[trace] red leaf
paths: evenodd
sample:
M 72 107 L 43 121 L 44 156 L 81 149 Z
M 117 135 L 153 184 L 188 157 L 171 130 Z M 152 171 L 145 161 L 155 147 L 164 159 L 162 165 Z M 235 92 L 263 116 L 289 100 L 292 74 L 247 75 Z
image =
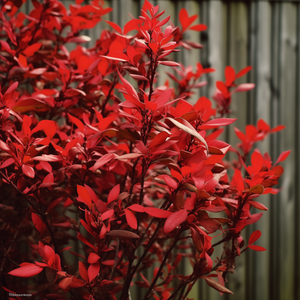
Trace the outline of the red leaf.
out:
M 81 233 L 78 233 L 77 235 L 77 239 L 78 239 L 90 247 L 96 251 L 97 251 L 96 247 L 89 242 Z
M 163 131 L 164 132 L 161 132 L 155 136 L 149 145 L 149 147 L 150 149 L 154 147 L 159 145 L 159 146 L 165 141 L 168 136 L 169 138 L 169 134 L 168 133 Z
M 138 26 L 141 24 L 141 20 L 135 19 L 133 19 L 129 21 L 125 24 L 124 29 L 124 34 L 126 34 L 131 31 L 134 30 L 139 30 L 140 27 Z
M 268 208 L 261 203 L 254 201 L 250 201 L 252 200 L 248 201 L 248 203 L 249 203 L 254 207 L 260 210 L 268 211 Z
M 158 61 L 158 65 L 159 64 L 167 66 L 173 66 L 177 67 L 181 65 L 180 64 L 176 62 L 172 61 Z
M 141 205 L 137 204 L 134 204 L 130 206 L 127 208 L 136 212 L 141 212 L 141 213 L 145 212 L 145 208 Z
M 85 283 L 83 281 L 79 279 L 74 276 L 70 277 L 72 278 L 71 283 L 69 285 L 70 288 L 79 288 L 85 286 Z
M 233 292 L 232 292 L 228 289 L 212 279 L 208 277 L 205 277 L 205 280 L 208 285 L 213 288 L 222 293 L 233 294 Z
M 137 228 L 137 220 L 135 216 L 129 209 L 125 209 L 125 214 L 126 220 L 128 224 L 132 229 L 136 230 Z
M 291 151 L 292 150 L 288 150 L 283 152 L 279 155 L 279 156 L 275 164 L 274 163 L 274 167 L 277 163 L 284 161 L 289 155 Z
M 276 128 L 271 129 L 271 133 L 277 132 L 282 130 L 286 128 L 285 127 L 284 125 L 279 125 L 275 127 Z
M 242 175 L 240 170 L 239 169 L 235 169 L 235 172 L 233 177 L 231 183 L 232 186 L 236 187 L 236 188 L 238 191 L 241 196 L 244 189 L 244 183 Z
M 22 170 L 25 175 L 31 178 L 34 178 L 35 176 L 35 172 L 33 168 L 27 165 L 23 164 L 22 166 Z
M 68 43 L 86 43 L 92 40 L 91 39 L 89 36 L 82 35 L 80 36 L 76 36 L 69 39 L 68 38 Z
M 235 71 L 231 66 L 227 66 L 225 69 L 225 75 L 226 81 L 225 83 L 227 87 L 231 86 L 235 79 Z
M 68 288 L 72 280 L 72 277 L 66 277 L 68 278 L 64 278 L 59 282 L 59 286 L 61 289 L 65 289 L 64 290 Z
M 87 270 L 83 262 L 79 261 L 79 272 L 82 279 L 86 282 L 90 281 L 89 280 L 88 277 Z
M 204 125 L 200 126 L 199 125 L 199 129 L 204 129 L 204 130 L 216 128 L 220 126 L 224 126 L 229 125 L 236 121 L 238 119 L 234 118 L 218 118 L 206 122 Z
M 27 263 L 18 268 L 13 270 L 7 273 L 13 276 L 22 277 L 31 277 L 36 275 L 42 272 L 43 268 L 34 264 L 28 263 Z
M 261 237 L 261 232 L 260 230 L 256 230 L 250 235 L 248 243 L 251 244 L 252 244 L 256 241 Z
M 157 104 L 157 108 L 159 108 L 166 104 L 169 101 L 172 94 L 172 88 L 168 89 L 161 93 L 160 96 L 155 99 L 154 102 L 155 103 Z
M 106 234 L 109 236 L 111 236 L 117 238 L 121 238 L 128 239 L 135 238 L 139 239 L 140 237 L 136 234 L 134 232 L 123 230 L 112 230 Z
M 219 89 L 222 94 L 223 94 L 224 98 L 228 98 L 229 96 L 229 92 L 227 86 L 221 81 L 217 81 L 216 83 L 216 87 Z
M 167 219 L 164 225 L 164 232 L 167 234 L 174 230 L 175 228 L 186 220 L 188 214 L 186 209 L 182 209 L 184 210 L 181 210 L 171 214 Z
M 267 250 L 263 247 L 255 245 L 248 245 L 248 249 L 249 248 L 255 251 L 265 251 Z
M 75 124 L 80 130 L 83 134 L 84 132 L 84 126 L 82 122 L 78 119 L 77 118 L 72 116 L 68 113 L 67 114 L 71 122 Z
M 250 219 L 246 221 L 247 225 L 253 224 L 257 222 L 262 217 L 263 213 L 258 213 L 256 214 L 252 214 Z
M 122 30 L 120 26 L 113 22 L 109 21 L 104 21 L 108 24 L 115 30 L 121 34 L 122 34 Z
M 188 29 L 198 31 L 203 31 L 207 29 L 207 26 L 204 24 L 199 24 L 194 26 L 193 26 Z
M 257 121 L 257 125 L 258 129 L 263 131 L 264 132 L 269 132 L 270 130 L 270 126 L 262 119 L 261 119 Z
M 89 268 L 88 269 L 88 274 L 89 282 L 91 282 L 98 274 L 100 270 L 100 263 L 98 262 L 94 264 L 91 264 Z
M 237 88 L 232 92 L 245 92 L 251 90 L 255 88 L 255 84 L 251 83 L 244 83 L 246 84 L 241 84 L 237 86 Z
M 105 58 L 109 60 L 112 60 L 125 62 L 129 61 L 129 59 L 127 55 L 120 51 L 116 51 L 114 52 L 108 53 L 110 54 L 102 57 Z
M 163 175 L 163 178 L 164 180 L 168 186 L 169 187 L 175 190 L 178 186 L 178 183 L 172 178 L 171 178 L 167 175 Z
M 89 264 L 93 264 L 97 262 L 100 258 L 97 254 L 93 253 L 90 253 L 88 258 L 88 262 Z
M 6 90 L 5 94 L 8 94 L 17 88 L 19 83 L 18 82 L 17 80 L 16 82 L 15 82 Z
M 113 153 L 109 153 L 104 155 L 99 159 L 97 160 L 93 167 L 92 167 L 89 169 L 95 172 L 98 169 L 106 164 L 112 160 L 115 156 Z
M 137 158 L 141 156 L 143 156 L 143 154 L 141 153 L 129 153 L 127 154 L 126 154 L 116 157 L 116 159 L 121 160 L 127 160 Z
M 109 210 L 108 210 L 102 214 L 101 219 L 102 217 L 102 221 L 106 221 L 104 220 L 111 218 L 113 216 L 114 212 L 114 211 L 115 210 L 111 209 Z
M 42 236 L 46 228 L 45 225 L 42 220 L 37 214 L 33 213 L 31 215 L 32 221 L 34 225 L 34 227 L 38 230 L 41 235 Z
M 28 56 L 32 56 L 35 52 L 39 50 L 42 45 L 42 43 L 36 43 L 26 48 L 23 52 L 24 55 Z
M 88 206 L 90 207 L 92 202 L 91 199 L 91 197 L 88 191 L 85 187 L 78 185 L 77 186 L 77 192 L 79 196 L 80 200 L 79 198 L 78 200 L 84 203 Z
M 239 72 L 238 73 L 235 78 L 237 79 L 237 78 L 241 77 L 247 73 L 251 70 L 252 70 L 252 66 L 248 66 L 246 67 Z
M 114 188 L 113 187 L 109 193 L 107 201 L 107 204 L 111 203 L 112 201 L 117 200 L 118 197 L 120 193 L 120 184 L 116 185 Z
M 172 213 L 173 212 L 163 210 L 158 208 L 152 207 L 145 207 L 145 211 L 148 215 L 158 218 L 168 218 Z
M 51 139 L 55 134 L 56 133 L 56 129 L 57 125 L 55 121 L 49 120 L 41 120 L 36 127 L 32 130 L 31 134 L 32 134 L 38 131 L 43 130 L 44 130 L 45 134 Z
M 143 108 L 144 108 L 145 104 L 141 102 L 140 103 L 139 97 L 136 91 L 130 83 L 124 78 L 121 75 L 118 70 L 118 72 L 119 76 L 122 82 L 125 89 L 130 96 L 132 100 L 138 107 Z
M 255 175 L 260 172 L 261 168 L 263 167 L 264 161 L 263 156 L 259 153 L 255 151 L 252 155 L 251 158 L 251 162 L 253 169 L 252 168 L 253 175 Z M 251 173 L 250 175 L 252 175 Z
M 187 10 L 184 8 L 183 7 L 180 11 L 179 16 L 179 20 L 182 26 L 182 34 L 198 17 L 197 15 L 194 15 L 190 17 L 189 18 Z

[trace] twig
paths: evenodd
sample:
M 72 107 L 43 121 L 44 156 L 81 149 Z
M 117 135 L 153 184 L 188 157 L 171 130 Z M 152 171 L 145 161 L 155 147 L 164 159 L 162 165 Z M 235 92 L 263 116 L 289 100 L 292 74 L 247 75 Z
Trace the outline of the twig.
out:
M 179 231 L 174 239 L 174 241 L 172 245 L 170 247 L 166 253 L 164 258 L 157 273 L 150 286 L 145 296 L 144 295 L 144 300 L 150 299 L 151 293 L 157 281 L 164 266 L 171 252 L 177 243 L 180 235 L 181 233 L 181 231 Z
M 44 213 L 42 213 L 38 207 L 30 200 L 28 196 L 21 191 L 8 177 L 0 171 L 0 176 L 1 174 L 2 178 L 6 180 L 19 194 L 27 201 L 37 214 L 39 214 L 43 220 L 50 234 L 53 244 L 54 248 L 56 253 L 58 253 L 58 249 L 54 235 L 46 217 Z
M 119 248 L 120 242 L 118 238 L 117 239 L 116 251 L 114 263 L 111 274 L 110 275 L 109 279 L 110 281 L 113 277 L 113 275 L 115 271 L 117 265 L 118 257 Z

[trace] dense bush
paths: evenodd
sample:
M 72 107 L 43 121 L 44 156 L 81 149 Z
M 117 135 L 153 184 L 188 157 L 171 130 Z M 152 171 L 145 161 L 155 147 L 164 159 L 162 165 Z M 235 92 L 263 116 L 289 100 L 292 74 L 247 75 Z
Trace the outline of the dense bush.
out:
M 112 10 L 103 6 L 103 1 L 93 0 L 88 6 L 77 0 L 67 10 L 61 2 L 54 0 L 44 0 L 43 4 L 32 0 L 33 10 L 27 15 L 19 11 L 26 1 L 3 1 L 1 9 L 0 72 L 1 93 L 0 121 L 1 229 L 1 297 L 6 298 L 11 294 L 31 293 L 38 299 L 130 299 L 129 287 L 133 284 L 144 290 L 144 299 L 186 299 L 190 290 L 198 279 L 205 280 L 208 285 L 222 293 L 232 293 L 225 286 L 227 274 L 235 269 L 235 258 L 248 249 L 262 251 L 266 249 L 253 244 L 262 234 L 256 229 L 246 243 L 240 233 L 245 227 L 259 220 L 263 213 L 250 213 L 251 207 L 264 211 L 266 207 L 256 200 L 260 195 L 279 192 L 274 187 L 284 170 L 278 164 L 288 156 L 289 151 L 283 152 L 274 164 L 267 153 L 263 155 L 252 147 L 271 133 L 281 130 L 283 125 L 272 129 L 261 119 L 255 125 L 247 125 L 244 133 L 235 127 L 235 132 L 241 142 L 236 148 L 219 139 L 224 127 L 237 120 L 228 117 L 232 93 L 254 89 L 254 84 L 236 84 L 236 80 L 251 70 L 249 66 L 237 73 L 229 65 L 225 70 L 225 82 L 216 82 L 215 107 L 207 97 L 201 97 L 194 105 L 188 102 L 194 90 L 207 84 L 200 78 L 215 69 L 203 68 L 201 64 L 186 67 L 169 58 L 180 48 L 202 48 L 199 44 L 185 40 L 185 32 L 189 30 L 203 31 L 207 27 L 202 24 L 194 25 L 197 15 L 189 16 L 184 8 L 179 13 L 180 27 L 175 27 L 158 7 L 145 1 L 139 18 L 130 20 L 122 29 L 117 24 L 107 21 L 113 31 L 103 30 L 95 45 L 88 49 L 83 46 L 90 38 L 80 34 L 84 30 L 94 28 L 104 15 Z M 168 67 L 170 80 L 160 87 L 157 83 L 158 69 L 162 72 Z M 192 265 L 192 274 L 180 274 L 181 265 L 188 262 Z M 150 281 L 143 275 L 154 263 L 156 267 Z M 236 153 L 236 161 L 225 161 L 227 151 Z M 216 247 L 224 247 L 221 256 L 211 259 Z M 72 52 L 65 46 L 70 43 L 78 44 Z M 233 175 L 230 180 L 227 172 L 230 168 Z

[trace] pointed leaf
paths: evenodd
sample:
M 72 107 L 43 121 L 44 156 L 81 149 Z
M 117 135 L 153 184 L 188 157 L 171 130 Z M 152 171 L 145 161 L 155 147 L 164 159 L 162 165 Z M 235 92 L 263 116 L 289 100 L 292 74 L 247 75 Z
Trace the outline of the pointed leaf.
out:
M 106 234 L 109 236 L 111 236 L 117 238 L 122 238 L 126 239 L 137 238 L 137 239 L 140 238 L 138 235 L 133 232 L 124 230 L 112 230 Z
M 92 203 L 91 198 L 91 197 L 88 191 L 85 187 L 78 185 L 77 186 L 77 192 L 80 198 L 80 200 L 88 206 L 90 207 L 91 203 Z
M 75 124 L 80 130 L 83 134 L 84 132 L 84 126 L 82 122 L 78 119 L 77 118 L 72 116 L 68 113 L 67 114 L 71 122 Z
M 199 31 L 203 31 L 207 29 L 207 25 L 203 24 L 199 24 L 194 26 L 193 26 L 189 28 L 190 30 Z
M 168 218 L 172 213 L 173 212 L 162 210 L 164 209 L 161 209 L 153 207 L 145 207 L 145 211 L 148 215 L 158 218 Z
M 27 165 L 23 164 L 22 166 L 22 170 L 25 175 L 31 178 L 34 178 L 35 176 L 35 172 L 33 168 Z
M 274 167 L 277 163 L 284 161 L 289 155 L 291 151 L 292 150 L 288 150 L 283 152 L 279 155 L 279 156 L 275 164 L 274 163 Z
M 97 262 L 100 258 L 97 254 L 94 253 L 90 253 L 88 257 L 88 262 L 89 264 L 93 264 Z
M 114 188 L 113 187 L 109 193 L 107 201 L 107 204 L 111 203 L 112 201 L 117 200 L 118 197 L 120 193 L 120 184 L 116 185 Z
M 243 76 L 251 70 L 252 70 L 252 66 L 248 66 L 246 67 L 239 72 L 236 76 L 236 79 Z
M 36 275 L 42 272 L 43 268 L 34 264 L 28 263 L 18 268 L 13 270 L 7 273 L 13 276 L 22 277 L 31 277 Z
M 233 292 L 232 292 L 228 289 L 212 279 L 208 277 L 205 277 L 205 280 L 208 285 L 213 288 L 222 293 L 233 294 Z
M 79 272 L 81 277 L 85 282 L 89 282 L 88 273 L 87 275 L 87 270 L 83 262 L 79 261 Z
M 164 225 L 164 232 L 167 234 L 174 230 L 175 228 L 186 220 L 188 214 L 186 209 L 184 209 L 174 213 L 168 217 Z
M 255 84 L 251 83 L 244 83 L 246 84 L 241 84 L 232 92 L 245 92 L 251 90 L 255 88 Z
M 231 86 L 232 82 L 233 83 L 235 79 L 235 71 L 231 66 L 227 66 L 225 69 L 225 75 L 226 81 L 225 83 L 227 87 Z
M 98 261 L 97 263 L 91 264 L 89 268 L 88 269 L 88 274 L 89 282 L 91 282 L 98 274 L 100 270 L 100 264 Z
M 224 126 L 229 125 L 236 121 L 238 119 L 234 118 L 217 118 L 219 119 L 215 119 L 208 121 L 204 124 L 198 127 L 201 129 L 205 129 L 204 130 L 216 128 L 220 126 Z
M 250 235 L 248 243 L 251 244 L 252 244 L 256 241 L 261 237 L 261 232 L 260 230 L 256 230 Z
M 120 26 L 113 22 L 109 21 L 104 21 L 108 24 L 115 30 L 121 34 L 122 34 L 122 30 Z
M 263 247 L 255 245 L 248 245 L 248 249 L 249 248 L 255 251 L 265 251 L 267 250 Z
M 208 152 L 208 146 L 205 140 L 195 129 L 193 130 L 190 128 L 171 118 L 169 116 L 167 119 L 169 120 L 176 126 L 182 130 L 199 139 L 206 147 L 206 148 Z
M 132 229 L 136 230 L 137 228 L 137 220 L 135 216 L 129 209 L 125 209 L 125 214 L 126 220 L 128 224 Z

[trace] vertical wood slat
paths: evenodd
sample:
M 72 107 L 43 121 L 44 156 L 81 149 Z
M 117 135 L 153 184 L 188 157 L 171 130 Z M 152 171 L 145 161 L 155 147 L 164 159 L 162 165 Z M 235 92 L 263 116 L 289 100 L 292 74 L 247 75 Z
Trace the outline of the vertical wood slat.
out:
M 277 3 L 272 6 L 272 30 L 271 43 L 272 51 L 270 55 L 271 59 L 271 100 L 271 127 L 273 127 L 279 123 L 278 115 L 279 107 L 279 78 L 280 70 L 279 66 L 280 46 L 281 18 L 280 19 L 281 3 Z M 270 242 L 269 246 L 272 250 L 269 259 L 270 260 L 269 275 L 270 280 L 269 284 L 270 298 L 275 300 L 279 299 L 279 281 L 280 265 L 278 262 L 280 261 L 279 250 L 279 234 L 275 235 L 270 235 Z M 280 213 L 279 210 L 279 200 L 277 196 L 271 196 L 271 202 L 270 209 L 271 213 L 270 218 L 270 225 L 273 231 L 278 232 L 280 227 L 279 222 Z M 278 135 L 272 135 L 270 138 L 271 151 L 270 152 L 271 157 L 277 157 L 279 151 L 277 151 L 278 145 Z
M 228 20 L 228 38 L 227 42 L 228 46 L 227 51 L 227 64 L 233 67 L 238 72 L 247 65 L 247 4 L 242 2 L 236 3 L 232 2 L 227 4 L 230 12 Z M 247 118 L 247 93 L 237 93 L 232 96 L 231 109 L 232 110 L 231 117 L 238 119 L 233 125 L 226 127 L 228 139 L 226 141 L 235 147 L 239 141 L 234 132 L 234 127 L 236 127 L 243 131 L 245 130 Z M 233 291 L 235 295 L 227 295 L 226 299 L 245 299 L 246 294 L 245 289 L 246 282 L 245 273 L 246 257 L 243 255 L 236 259 L 236 268 L 234 274 L 228 274 L 228 288 Z M 236 154 L 231 153 L 227 156 L 230 161 L 237 158 Z M 245 77 L 236 82 L 241 83 L 246 81 Z M 224 80 L 224 74 L 221 79 Z M 239 23 L 239 27 L 235 25 Z M 246 235 L 242 234 L 243 238 Z
M 299 274 L 300 264 L 300 259 L 299 255 L 300 251 L 300 222 L 297 222 L 297 218 L 299 218 L 300 212 L 300 204 L 298 199 L 300 198 L 300 176 L 299 172 L 296 172 L 295 177 L 295 199 L 294 197 L 295 205 L 294 215 L 295 221 L 295 232 L 294 239 L 295 243 L 294 248 L 294 259 L 295 263 L 294 270 L 294 299 L 300 299 L 300 284 L 299 286 L 300 278 Z M 296 99 L 295 103 L 296 105 L 294 113 L 295 115 L 295 132 L 294 139 L 295 141 L 294 150 L 296 154 L 295 157 L 295 164 L 297 171 L 300 167 L 300 159 L 298 153 L 300 153 L 300 141 L 299 137 L 300 127 L 300 106 L 299 102 L 300 92 L 300 57 L 299 53 L 300 43 L 300 7 L 298 4 L 297 9 L 297 61 L 296 68 L 297 72 L 295 77 L 296 95 Z
M 280 69 L 281 69 L 280 76 L 280 121 L 283 125 L 287 125 L 288 129 L 284 133 L 280 132 L 279 136 L 280 140 L 280 152 L 293 148 L 294 143 L 294 139 L 295 126 L 289 126 L 295 123 L 295 114 L 291 114 L 295 109 L 295 91 L 294 79 L 296 75 L 296 53 L 295 49 L 296 43 L 296 6 L 291 3 L 283 3 L 281 11 L 282 24 L 282 28 L 280 40 L 281 44 Z M 293 299 L 293 283 L 292 276 L 294 268 L 294 210 L 295 206 L 293 201 L 294 197 L 295 160 L 295 156 L 300 154 L 293 151 L 290 155 L 288 160 L 284 163 L 286 171 L 283 177 L 281 184 L 283 188 L 279 196 L 280 212 L 280 229 L 279 233 L 281 238 L 280 249 L 281 266 L 280 275 L 280 299 Z M 287 106 L 289 110 L 285 109 Z
M 270 125 L 270 113 L 271 100 L 270 79 L 271 75 L 270 64 L 271 42 L 271 5 L 267 2 L 261 2 L 257 4 L 258 18 L 256 65 L 254 70 L 256 74 L 255 105 L 256 109 L 255 114 L 255 122 L 262 117 Z M 269 290 L 264 287 L 269 287 L 269 275 L 268 277 L 269 267 L 268 252 L 253 252 L 252 258 L 255 263 L 253 269 L 251 281 L 253 286 L 248 288 L 251 293 L 252 299 L 269 299 Z M 259 245 L 269 249 L 268 233 L 271 232 L 270 223 L 270 217 L 269 213 L 265 213 L 259 221 L 251 227 L 250 234 L 255 230 L 259 230 L 262 232 L 262 236 L 258 243 Z M 270 139 L 268 138 L 264 141 L 259 143 L 258 147 L 262 154 L 266 152 L 270 153 Z M 270 195 L 266 196 L 262 196 L 259 201 L 268 207 L 270 206 Z M 257 213 L 261 211 L 253 209 L 253 213 Z

